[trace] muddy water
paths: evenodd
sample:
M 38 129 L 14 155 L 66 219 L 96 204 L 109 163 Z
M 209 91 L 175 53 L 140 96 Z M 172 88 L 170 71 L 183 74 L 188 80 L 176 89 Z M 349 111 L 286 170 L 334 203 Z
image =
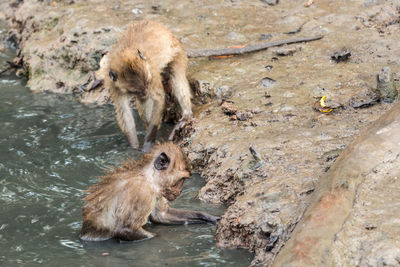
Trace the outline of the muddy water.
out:
M 101 243 L 82 243 L 78 238 L 81 225 L 81 211 L 83 190 L 96 181 L 96 177 L 101 174 L 106 167 L 116 164 L 128 155 L 137 156 L 136 151 L 127 149 L 126 144 L 115 122 L 112 107 L 108 106 L 94 109 L 80 104 L 71 96 L 48 94 L 33 94 L 26 89 L 23 81 L 12 75 L 4 75 L 0 81 L 1 94 L 0 107 L 0 265 L 5 266 L 25 265 L 66 266 L 154 266 L 162 265 L 183 266 L 223 266 L 227 265 L 244 266 L 249 264 L 251 256 L 247 251 L 233 251 L 216 248 L 214 240 L 215 225 L 168 226 L 148 225 L 146 229 L 159 235 L 155 238 L 146 242 L 118 244 L 115 240 Z M 222 214 L 223 207 L 203 204 L 196 198 L 198 190 L 203 184 L 199 176 L 194 176 L 185 186 L 182 196 L 172 206 L 208 211 L 214 214 Z M 0 63 L 10 59 L 10 55 L 3 54 Z

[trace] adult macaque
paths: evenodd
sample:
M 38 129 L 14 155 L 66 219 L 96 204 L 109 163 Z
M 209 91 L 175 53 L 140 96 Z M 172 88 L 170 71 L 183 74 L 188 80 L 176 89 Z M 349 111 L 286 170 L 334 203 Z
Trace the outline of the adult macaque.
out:
M 136 125 L 129 105 L 131 97 L 135 95 L 137 108 L 142 121 L 147 130 L 144 140 L 143 151 L 148 152 L 154 141 L 164 113 L 166 93 L 163 86 L 163 76 L 167 80 L 172 94 L 179 104 L 181 111 L 181 120 L 172 131 L 169 140 L 173 138 L 175 131 L 184 126 L 185 122 L 192 117 L 191 94 L 186 74 L 188 62 L 188 57 L 196 57 L 230 55 L 235 55 L 253 52 L 280 45 L 317 40 L 322 38 L 322 36 L 292 39 L 246 46 L 241 48 L 216 49 L 204 50 L 187 50 L 187 55 L 179 40 L 164 26 L 154 21 L 139 21 L 131 24 L 114 47 L 108 56 L 109 64 L 107 71 L 109 75 L 106 82 L 110 91 L 115 107 L 117 120 L 131 147 L 138 149 L 139 145 L 136 130 Z
M 181 43 L 165 26 L 153 21 L 140 21 L 131 24 L 111 51 L 109 61 L 109 74 L 108 85 L 115 108 L 118 123 L 127 138 L 129 145 L 135 148 L 139 148 L 135 122 L 129 105 L 131 97 L 135 95 L 137 110 L 147 130 L 144 140 L 143 151 L 149 152 L 156 137 L 157 131 L 160 126 L 165 106 L 165 94 L 162 75 L 167 75 L 172 93 L 181 107 L 181 121 L 176 127 L 180 127 L 184 121 L 192 117 L 191 94 L 186 74 L 188 59 Z
M 83 208 L 83 224 L 80 239 L 88 241 L 100 241 L 112 238 L 128 241 L 147 239 L 155 236 L 142 228 L 150 218 L 151 222 L 169 224 L 204 223 L 215 223 L 220 218 L 200 211 L 179 210 L 170 208 L 167 200 L 172 201 L 180 195 L 184 180 L 190 176 L 185 156 L 179 147 L 171 143 L 166 143 L 154 147 L 150 154 L 144 155 L 140 161 L 129 160 L 120 166 L 108 172 L 99 182 L 88 189 L 89 195 L 85 197 L 85 204 Z

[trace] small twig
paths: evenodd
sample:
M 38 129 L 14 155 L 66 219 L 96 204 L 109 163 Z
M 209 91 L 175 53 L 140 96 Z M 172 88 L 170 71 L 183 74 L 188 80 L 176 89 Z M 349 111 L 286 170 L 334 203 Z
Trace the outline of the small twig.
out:
M 0 75 L 4 74 L 5 73 L 10 70 L 15 69 L 17 69 L 21 67 L 16 64 L 10 61 L 6 61 L 7 65 L 8 64 L 10 65 L 4 69 L 5 70 L 0 71 Z
M 8 71 L 14 69 L 12 68 L 14 67 L 10 66 L 4 69 L 5 70 L 0 71 L 0 75 L 2 75 Z
M 271 47 L 302 42 L 307 42 L 321 39 L 324 36 L 315 36 L 313 37 L 297 38 L 277 41 L 264 43 L 253 45 L 249 45 L 242 48 L 229 48 L 221 49 L 197 50 L 187 49 L 186 51 L 189 58 L 199 57 L 220 56 L 233 55 L 237 55 L 254 52 L 266 49 Z

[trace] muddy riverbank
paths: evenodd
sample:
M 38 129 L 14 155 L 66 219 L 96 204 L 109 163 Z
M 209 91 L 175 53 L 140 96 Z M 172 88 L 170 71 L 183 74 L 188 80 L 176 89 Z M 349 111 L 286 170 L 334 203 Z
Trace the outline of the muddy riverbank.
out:
M 193 165 L 207 181 L 199 195 L 202 200 L 215 203 L 227 203 L 229 207 L 217 227 L 216 236 L 218 245 L 231 248 L 241 247 L 257 252 L 252 264 L 269 265 L 291 234 L 309 204 L 317 182 L 326 172 L 345 147 L 393 104 L 378 102 L 376 97 L 377 75 L 383 67 L 389 67 L 394 76 L 394 85 L 398 84 L 400 45 L 399 25 L 400 1 L 316 1 L 308 7 L 304 5 L 306 1 L 281 1 L 272 6 L 263 1 L 164 1 L 160 3 L 153 1 L 110 1 L 94 0 L 54 1 L 16 0 L 1 4 L 2 16 L 10 28 L 8 43 L 18 46 L 19 53 L 14 63 L 20 66 L 18 73 L 29 77 L 28 85 L 33 92 L 50 91 L 60 93 L 73 93 L 82 102 L 103 104 L 109 102 L 107 89 L 100 86 L 90 92 L 92 72 L 98 70 L 102 59 L 128 22 L 146 18 L 163 22 L 180 37 L 185 47 L 193 49 L 224 47 L 299 37 L 325 35 L 322 40 L 276 48 L 247 55 L 220 59 L 191 59 L 189 69 L 189 78 L 194 79 L 201 96 L 196 98 L 195 113 L 197 120 L 193 134 L 185 139 Z M 322 107 L 319 98 L 326 96 L 327 108 Z M 348 248 L 337 246 L 344 251 Z

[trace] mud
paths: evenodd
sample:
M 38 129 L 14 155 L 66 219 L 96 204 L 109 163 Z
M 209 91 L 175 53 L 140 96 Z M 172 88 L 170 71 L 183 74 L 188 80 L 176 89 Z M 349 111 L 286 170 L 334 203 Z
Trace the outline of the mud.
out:
M 196 91 L 195 106 L 196 124 L 184 141 L 195 169 L 206 179 L 207 183 L 198 196 L 204 201 L 229 204 L 228 208 L 218 225 L 216 235 L 218 245 L 231 248 L 243 247 L 256 252 L 253 265 L 270 265 L 281 248 L 290 237 L 294 228 L 310 203 L 317 182 L 326 177 L 326 173 L 341 151 L 382 114 L 395 104 L 377 100 L 372 92 L 377 90 L 377 75 L 383 67 L 389 67 L 393 75 L 393 87 L 397 90 L 400 68 L 398 64 L 400 53 L 400 1 L 252 1 L 164 1 L 160 4 L 138 1 L 106 1 L 96 0 L 52 1 L 16 0 L 9 3 L 2 3 L 2 15 L 10 26 L 9 41 L 17 41 L 20 49 L 19 60 L 23 62 L 23 73 L 29 77 L 29 87 L 35 92 L 48 90 L 61 93 L 75 93 L 82 102 L 103 104 L 109 100 L 107 89 L 100 86 L 90 91 L 89 77 L 101 66 L 103 57 L 128 22 L 145 18 L 161 21 L 179 36 L 187 49 L 208 49 L 286 39 L 293 37 L 324 35 L 324 39 L 308 43 L 302 43 L 240 56 L 217 59 L 200 58 L 190 60 L 189 75 Z M 353 247 L 336 243 L 336 255 L 353 254 L 355 258 L 362 258 L 372 264 L 378 260 L 378 255 L 386 253 L 391 244 L 381 241 L 370 258 L 364 258 L 356 248 L 362 238 L 356 236 Z M 343 61 L 337 62 L 330 57 L 344 47 L 352 53 Z M 314 107 L 322 96 L 333 105 L 327 110 Z M 221 109 L 221 99 L 227 99 L 235 113 L 230 115 Z M 391 201 L 395 191 L 382 197 L 381 202 Z M 388 233 L 395 235 L 394 227 L 389 227 Z M 334 262 L 343 262 L 338 255 Z M 102 78 L 102 71 L 97 71 L 97 76 Z M 265 86 L 266 77 L 270 82 Z M 377 203 L 373 197 L 369 201 Z

